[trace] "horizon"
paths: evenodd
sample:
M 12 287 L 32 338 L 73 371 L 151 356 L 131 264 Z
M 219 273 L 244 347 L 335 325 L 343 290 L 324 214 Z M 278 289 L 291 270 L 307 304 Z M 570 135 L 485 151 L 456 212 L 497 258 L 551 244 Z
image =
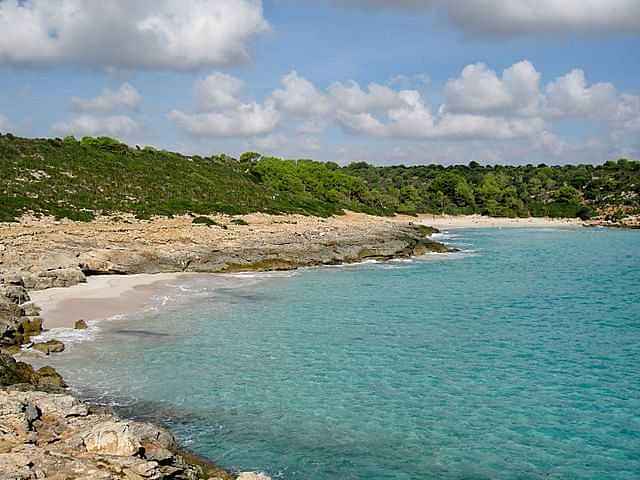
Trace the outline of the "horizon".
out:
M 318 2 L 293 2 L 289 0 L 174 0 L 126 2 L 118 0 L 102 5 L 73 0 L 0 0 L 0 25 L 6 33 L 0 41 L 0 131 L 30 138 L 113 136 L 126 142 L 193 155 L 216 151 L 236 157 L 248 150 L 285 158 L 311 158 L 343 164 L 362 161 L 375 165 L 465 164 L 474 161 L 482 165 L 599 164 L 618 158 L 640 158 L 640 61 L 640 5 L 630 0 L 591 0 L 588 5 L 549 0 L 534 8 L 522 0 L 509 2 L 474 0 L 460 4 L 434 0 L 329 0 Z

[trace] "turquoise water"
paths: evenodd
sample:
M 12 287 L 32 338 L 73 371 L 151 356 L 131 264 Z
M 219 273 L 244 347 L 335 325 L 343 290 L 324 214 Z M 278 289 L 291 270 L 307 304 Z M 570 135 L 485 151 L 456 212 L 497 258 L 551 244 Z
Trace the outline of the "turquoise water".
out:
M 639 479 L 640 471 L 640 232 L 595 230 L 482 230 L 459 231 L 450 241 L 471 252 L 449 256 L 432 256 L 418 261 L 307 270 L 291 274 L 191 279 L 178 286 L 162 310 L 148 312 L 139 318 L 102 323 L 91 341 L 71 345 L 70 352 L 54 360 L 74 386 L 85 393 L 144 413 L 147 417 L 164 420 L 190 447 L 227 467 L 265 470 L 278 479 Z

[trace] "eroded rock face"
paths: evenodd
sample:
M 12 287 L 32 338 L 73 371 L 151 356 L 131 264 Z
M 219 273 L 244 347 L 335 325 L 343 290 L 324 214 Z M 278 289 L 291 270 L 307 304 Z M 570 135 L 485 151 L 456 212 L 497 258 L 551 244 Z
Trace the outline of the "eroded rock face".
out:
M 235 477 L 219 469 L 185 459 L 183 455 L 174 450 L 175 441 L 169 432 L 159 427 L 143 423 L 123 420 L 109 413 L 94 413 L 85 405 L 70 395 L 6 389 L 0 389 L 0 478 L 33 480 L 40 479 L 163 480 L 207 480 L 211 479 L 230 480 Z M 269 480 L 264 476 L 248 476 L 242 473 L 240 477 L 246 480 Z

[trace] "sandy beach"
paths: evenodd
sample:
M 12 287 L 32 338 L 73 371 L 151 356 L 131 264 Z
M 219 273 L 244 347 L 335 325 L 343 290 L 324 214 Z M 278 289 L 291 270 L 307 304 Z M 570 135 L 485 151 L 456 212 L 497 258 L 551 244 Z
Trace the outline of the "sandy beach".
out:
M 169 273 L 155 274 L 119 275 L 89 277 L 86 283 L 63 288 L 56 288 L 31 292 L 32 301 L 42 309 L 41 315 L 46 319 L 46 329 L 61 328 L 73 328 L 76 321 L 81 319 L 87 321 L 102 320 L 118 315 L 123 315 L 138 312 L 150 305 L 152 298 L 168 288 L 168 284 L 179 278 L 195 274 Z
M 450 216 L 446 215 L 432 215 L 422 214 L 417 217 L 417 222 L 423 224 L 435 227 L 441 229 L 474 228 L 547 228 L 570 227 L 581 227 L 584 222 L 579 219 L 554 218 L 540 217 L 518 218 L 505 218 L 489 217 L 478 215 Z

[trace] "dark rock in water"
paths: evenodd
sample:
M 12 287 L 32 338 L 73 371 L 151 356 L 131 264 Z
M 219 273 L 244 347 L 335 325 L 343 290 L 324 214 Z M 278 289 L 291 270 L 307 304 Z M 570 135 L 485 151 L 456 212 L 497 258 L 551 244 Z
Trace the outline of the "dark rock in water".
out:
M 88 329 L 88 325 L 87 325 L 86 321 L 81 319 L 82 320 L 77 320 L 74 325 L 74 329 L 79 330 L 84 330 Z
M 34 344 L 32 348 L 48 355 L 52 353 L 60 353 L 64 351 L 65 347 L 64 343 L 58 340 L 50 340 L 50 341 L 39 343 Z
M 156 332 L 144 330 L 117 330 L 113 332 L 115 334 L 126 335 L 146 337 L 169 337 L 172 336 L 166 333 Z

